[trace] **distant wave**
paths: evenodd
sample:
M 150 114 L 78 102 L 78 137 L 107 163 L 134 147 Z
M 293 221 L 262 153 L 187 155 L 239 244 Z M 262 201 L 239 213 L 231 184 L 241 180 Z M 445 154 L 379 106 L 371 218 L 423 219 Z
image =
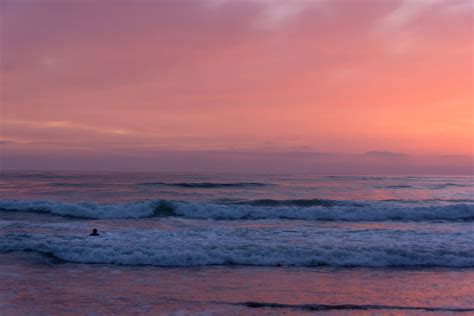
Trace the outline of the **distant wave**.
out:
M 469 187 L 473 186 L 468 184 L 450 183 L 441 183 L 443 184 L 430 185 L 425 187 L 423 186 L 418 187 L 421 189 L 423 188 L 432 189 L 444 189 L 452 187 L 458 187 L 460 188 L 465 187 Z M 374 188 L 381 189 L 405 189 L 416 188 L 416 187 L 409 185 L 381 185 L 377 186 L 374 186 Z
M 452 187 L 474 187 L 474 185 L 465 184 L 453 183 L 445 183 L 441 184 L 428 187 L 431 189 L 444 189 Z
M 0 200 L 0 211 L 16 211 L 46 213 L 62 216 L 93 219 L 118 219 L 175 216 L 196 219 L 235 220 L 278 219 L 336 221 L 425 221 L 439 220 L 450 221 L 474 221 L 474 204 L 470 203 L 435 204 L 431 205 L 390 201 L 339 201 L 311 199 L 309 200 L 263 200 L 243 201 L 225 204 L 213 203 L 196 203 L 161 200 L 154 200 L 131 203 L 113 204 L 101 204 L 93 202 L 80 202 L 74 203 L 31 200 Z
M 254 182 L 244 182 L 226 183 L 204 182 L 187 182 L 177 183 L 155 182 L 149 182 L 147 183 L 137 183 L 137 185 L 146 186 L 168 186 L 184 188 L 205 188 L 209 189 L 218 188 L 235 188 L 256 187 L 261 187 L 266 186 L 269 184 Z
M 468 203 L 474 203 L 474 199 L 464 198 L 457 198 L 459 199 L 452 198 L 448 198 L 444 199 L 440 198 L 436 198 L 434 199 L 426 199 L 416 200 L 396 199 L 389 199 L 381 200 L 381 201 L 386 202 L 390 202 L 411 203 L 424 203 L 443 202 L 447 202 Z
M 403 306 L 381 305 L 368 305 L 346 304 L 328 305 L 330 304 L 284 304 L 278 303 L 256 302 L 242 302 L 240 303 L 227 303 L 234 305 L 242 305 L 251 308 L 267 308 L 290 309 L 294 309 L 306 311 L 322 311 L 345 310 L 404 310 L 419 311 L 442 312 L 473 312 L 474 308 L 439 307 L 421 306 Z
M 264 199 L 260 199 L 258 200 L 236 201 L 229 204 L 241 205 L 262 206 L 266 207 L 289 206 L 307 207 L 316 206 L 332 207 L 334 206 L 343 204 L 348 202 L 342 202 L 333 200 L 319 199 L 294 199 L 286 200 Z M 356 206 L 359 205 L 355 203 L 352 205 Z
M 90 187 L 92 186 L 97 187 L 104 184 L 92 183 L 76 183 L 58 182 L 54 182 L 56 183 L 51 183 L 49 184 L 53 186 L 66 187 Z
M 387 185 L 383 186 L 376 186 L 373 188 L 385 189 L 383 188 L 394 189 L 398 189 L 413 188 L 413 186 L 409 185 Z

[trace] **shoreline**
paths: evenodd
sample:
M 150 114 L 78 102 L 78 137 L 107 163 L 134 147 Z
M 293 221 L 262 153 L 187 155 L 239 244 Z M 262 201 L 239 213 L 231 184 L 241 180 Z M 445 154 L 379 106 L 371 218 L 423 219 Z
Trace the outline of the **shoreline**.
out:
M 173 315 L 179 313 L 186 315 L 205 312 L 213 315 L 230 314 L 305 314 L 309 312 L 338 312 L 348 311 L 389 313 L 428 312 L 446 313 L 453 312 L 474 311 L 474 300 L 472 296 L 472 281 L 474 277 L 474 268 L 464 268 L 348 268 L 320 267 L 314 268 L 229 266 L 177 267 L 125 266 L 97 264 L 82 264 L 66 263 L 56 264 L 47 258 L 29 253 L 0 254 L 0 285 L 0 306 L 5 314 L 66 314 L 128 314 L 132 313 Z

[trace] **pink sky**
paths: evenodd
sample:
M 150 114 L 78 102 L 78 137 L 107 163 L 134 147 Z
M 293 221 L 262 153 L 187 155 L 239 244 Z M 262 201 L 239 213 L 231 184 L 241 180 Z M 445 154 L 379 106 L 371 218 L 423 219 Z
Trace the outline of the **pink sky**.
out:
M 290 170 L 324 172 L 367 173 L 388 171 L 398 173 L 472 173 L 474 132 L 473 61 L 473 3 L 469 0 L 359 0 L 173 0 L 61 1 L 57 0 L 25 1 L 3 0 L 1 4 L 1 122 L 2 169 L 37 169 L 194 170 Z

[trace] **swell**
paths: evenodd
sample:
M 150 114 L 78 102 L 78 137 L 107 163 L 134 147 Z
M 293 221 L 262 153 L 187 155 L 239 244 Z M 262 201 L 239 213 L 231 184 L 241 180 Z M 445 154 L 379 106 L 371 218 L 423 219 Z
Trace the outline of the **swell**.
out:
M 468 184 L 450 183 L 442 183 L 444 184 L 440 184 L 428 187 L 428 188 L 436 190 L 439 189 L 456 188 L 472 187 L 472 184 Z
M 264 199 L 259 199 L 257 200 L 252 200 L 232 202 L 228 204 L 242 205 L 259 206 L 266 207 L 289 206 L 307 207 L 316 206 L 332 207 L 343 203 L 345 202 L 332 200 L 322 199 L 294 199 L 286 200 Z M 355 202 L 354 205 L 358 205 Z
M 51 186 L 66 187 L 79 187 L 77 188 L 86 187 L 99 187 L 103 185 L 104 184 L 98 183 L 76 183 L 58 182 L 53 182 L 55 183 L 50 183 Z
M 382 189 L 402 189 L 413 188 L 413 186 L 409 185 L 387 185 L 383 186 L 376 186 L 373 188 Z
M 374 188 L 379 189 L 410 189 L 414 188 L 421 189 L 430 189 L 434 190 L 452 188 L 462 188 L 471 187 L 473 186 L 468 184 L 454 183 L 440 183 L 442 184 L 429 185 L 425 185 L 417 187 L 410 185 L 399 184 L 389 185 L 382 185 L 374 186 Z
M 368 305 L 346 304 L 338 304 L 334 305 L 324 304 L 285 304 L 277 303 L 257 302 L 253 302 L 227 303 L 234 305 L 242 305 L 251 308 L 265 308 L 288 309 L 295 309 L 305 311 L 321 311 L 344 310 L 405 310 L 418 311 L 441 312 L 470 312 L 474 311 L 474 308 L 439 307 L 421 306 L 404 306 L 382 305 Z
M 174 216 L 195 219 L 236 220 L 282 219 L 295 220 L 344 221 L 354 222 L 369 221 L 474 221 L 474 203 L 445 202 L 421 203 L 411 203 L 395 201 L 340 201 L 313 199 L 303 200 L 269 200 L 256 200 L 229 202 L 225 204 L 205 202 L 198 203 L 162 200 L 150 200 L 131 203 L 113 204 L 101 204 L 94 202 L 78 202 L 74 203 L 34 200 L 0 200 L 0 211 L 13 211 L 43 213 L 69 217 L 93 219 L 124 219 Z
M 225 188 L 235 188 L 256 187 L 262 187 L 270 185 L 268 184 L 256 182 L 240 182 L 226 183 L 204 182 L 185 182 L 177 183 L 155 182 L 148 182 L 146 183 L 137 183 L 137 185 L 144 186 L 166 186 L 184 188 L 202 188 L 206 189 Z

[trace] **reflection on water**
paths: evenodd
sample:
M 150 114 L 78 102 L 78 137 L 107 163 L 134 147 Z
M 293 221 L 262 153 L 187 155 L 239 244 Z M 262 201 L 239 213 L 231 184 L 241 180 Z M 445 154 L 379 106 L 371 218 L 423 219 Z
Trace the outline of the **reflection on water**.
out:
M 153 315 L 180 311 L 185 314 L 207 311 L 218 315 L 241 314 L 304 314 L 305 310 L 291 309 L 254 309 L 232 303 L 254 302 L 298 305 L 307 304 L 340 305 L 348 304 L 359 305 L 452 308 L 474 308 L 474 269 L 451 270 L 438 268 L 416 270 L 410 269 L 377 269 L 355 268 L 351 269 L 319 268 L 220 267 L 178 268 L 137 267 L 98 265 L 54 264 L 50 259 L 27 254 L 2 254 L 0 262 L 0 303 L 4 314 L 61 314 L 65 313 L 82 314 L 146 314 Z M 411 310 L 359 310 L 358 314 L 386 313 L 392 315 L 406 315 Z M 331 311 L 337 315 L 343 311 Z M 415 309 L 416 314 L 423 312 Z
M 469 176 L 441 177 L 407 177 L 329 176 L 292 174 L 286 175 L 204 174 L 135 173 L 117 173 L 105 172 L 88 173 L 54 172 L 0 172 L 0 199 L 48 199 L 62 201 L 93 201 L 111 203 L 149 199 L 163 199 L 193 201 L 227 200 L 278 199 L 309 199 L 358 200 L 396 200 L 473 199 L 474 191 L 474 178 Z M 147 183 L 160 185 L 142 185 Z

